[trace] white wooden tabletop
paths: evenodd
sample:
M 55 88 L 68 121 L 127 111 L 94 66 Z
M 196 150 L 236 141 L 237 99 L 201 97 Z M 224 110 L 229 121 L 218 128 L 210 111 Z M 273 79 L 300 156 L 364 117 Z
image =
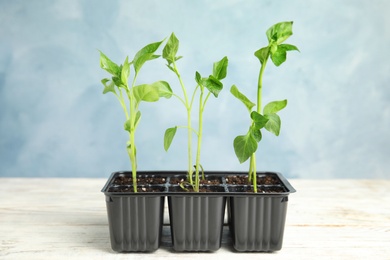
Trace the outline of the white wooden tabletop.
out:
M 232 248 L 227 227 L 225 227 L 222 248 L 214 253 L 175 253 L 171 248 L 169 226 L 164 226 L 161 248 L 155 252 L 146 254 L 136 253 L 121 254 L 112 251 L 110 245 L 104 195 L 100 191 L 106 181 L 105 179 L 65 179 L 25 178 L 0 178 L 0 259 L 141 259 L 145 258 L 166 259 L 220 259 L 225 258 L 268 259 L 390 259 L 390 180 L 313 180 L 289 179 L 290 183 L 297 189 L 297 193 L 290 194 L 283 246 L 282 250 L 274 253 L 235 253 Z M 166 212 L 164 221 L 168 222 L 168 213 Z

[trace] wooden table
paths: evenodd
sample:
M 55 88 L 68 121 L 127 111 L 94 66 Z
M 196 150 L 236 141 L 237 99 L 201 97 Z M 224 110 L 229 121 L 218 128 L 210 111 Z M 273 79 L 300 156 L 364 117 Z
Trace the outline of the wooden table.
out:
M 0 197 L 0 259 L 106 259 L 151 258 L 180 259 L 184 258 L 195 259 L 220 259 L 224 258 L 263 259 L 390 259 L 390 180 L 313 180 L 291 179 L 291 183 L 298 191 L 290 195 L 283 246 L 282 250 L 274 253 L 234 253 L 229 236 L 227 226 L 224 230 L 223 245 L 219 251 L 212 253 L 175 253 L 171 247 L 169 225 L 163 227 L 162 247 L 154 253 L 144 254 L 121 254 L 113 252 L 110 247 L 104 195 L 100 191 L 106 180 L 102 179 L 12 178 L 1 178 Z M 168 223 L 168 213 L 166 212 L 164 221 Z

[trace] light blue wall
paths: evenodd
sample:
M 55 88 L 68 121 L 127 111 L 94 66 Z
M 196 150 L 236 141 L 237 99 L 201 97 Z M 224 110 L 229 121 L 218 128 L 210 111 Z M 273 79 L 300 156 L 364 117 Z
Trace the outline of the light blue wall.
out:
M 161 40 L 174 31 L 181 43 L 179 54 L 185 56 L 178 64 L 188 88 L 194 87 L 193 77 L 196 70 L 206 75 L 211 71 L 212 63 L 227 55 L 230 63 L 228 77 L 225 81 L 225 88 L 218 99 L 211 98 L 206 109 L 202 164 L 206 170 L 247 170 L 248 163 L 240 165 L 234 154 L 232 142 L 235 136 L 246 132 L 248 125 L 246 112 L 242 105 L 230 95 L 228 90 L 233 83 L 248 95 L 254 95 L 256 86 L 258 63 L 252 52 L 267 44 L 265 32 L 274 22 L 294 20 L 294 34 L 288 42 L 298 46 L 302 52 L 289 53 L 287 62 L 278 68 L 269 63 L 264 80 L 264 102 L 287 98 L 290 104 L 281 112 L 282 130 L 279 138 L 265 133 L 258 154 L 258 169 L 280 171 L 288 177 L 311 178 L 390 178 L 390 101 L 390 28 L 390 1 L 287 0 L 283 1 L 231 0 L 195 1 L 191 0 L 75 1 L 12 1 L 0 0 L 0 176 L 26 176 L 107 177 L 112 171 L 130 169 L 130 165 L 125 149 L 127 137 L 123 129 L 124 116 L 114 96 L 102 94 L 100 79 L 106 76 L 99 66 L 99 49 L 116 61 L 121 63 L 126 55 L 133 56 L 137 50 L 148 43 Z M 142 105 L 143 116 L 138 135 L 139 170 L 153 170 L 186 169 L 185 130 L 180 131 L 169 152 L 165 152 L 162 145 L 164 129 L 177 124 L 185 125 L 185 112 L 178 101 L 164 99 L 162 102 Z M 159 79 L 168 80 L 175 91 L 179 92 L 179 85 L 161 59 L 149 64 L 138 82 L 151 82 Z

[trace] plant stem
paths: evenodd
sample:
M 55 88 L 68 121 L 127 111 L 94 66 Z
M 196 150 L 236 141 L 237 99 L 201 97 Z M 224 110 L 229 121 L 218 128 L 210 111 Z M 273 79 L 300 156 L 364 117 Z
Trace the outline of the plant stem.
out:
M 184 97 L 185 105 L 187 113 L 187 120 L 188 146 L 188 178 L 191 185 L 193 185 L 193 181 L 192 176 L 193 172 L 192 167 L 192 136 L 191 115 L 191 105 L 189 104 L 187 92 L 185 86 L 183 82 L 180 74 L 178 70 L 175 62 L 173 62 L 173 65 L 174 71 L 178 78 L 181 86 Z
M 256 155 L 254 152 L 250 158 L 250 164 L 249 177 L 248 175 L 249 181 L 252 181 L 253 186 L 255 194 L 256 192 L 257 194 L 257 182 L 256 165 Z
M 195 186 L 194 190 L 197 192 L 199 192 L 199 176 L 200 164 L 201 144 L 202 140 L 203 122 L 203 115 L 204 107 L 205 103 L 203 103 L 203 90 L 201 87 L 201 91 L 199 99 L 199 120 L 198 125 L 199 123 L 198 130 L 197 150 L 196 160 L 196 164 L 195 171 L 196 169 L 195 178 Z
M 133 187 L 135 194 L 137 191 L 137 170 L 136 159 L 136 155 L 135 138 L 134 129 L 133 126 L 130 135 L 130 149 L 127 148 L 129 154 L 132 167 L 132 171 Z
M 130 159 L 132 168 L 132 172 L 133 188 L 135 193 L 137 193 L 137 166 L 136 151 L 135 136 L 135 132 L 136 128 L 135 123 L 137 111 L 136 101 L 135 103 L 134 96 L 130 93 L 132 89 L 129 89 L 128 85 L 126 86 L 127 90 L 127 94 L 129 99 L 130 121 L 130 131 L 129 136 L 130 146 L 130 150 L 128 146 L 127 149 Z M 133 79 L 132 85 L 131 88 L 132 88 L 136 85 L 135 84 L 138 74 L 136 73 Z
M 268 59 L 267 55 L 267 60 L 266 58 L 262 64 L 261 62 L 261 66 L 258 79 L 257 98 L 257 110 L 256 108 L 257 113 L 261 114 L 262 106 L 262 85 L 263 75 L 266 65 Z M 250 169 L 249 178 L 252 174 L 252 178 L 251 178 L 255 194 L 256 192 L 257 194 L 257 181 L 256 162 L 256 153 L 252 154 L 252 155 L 250 159 Z

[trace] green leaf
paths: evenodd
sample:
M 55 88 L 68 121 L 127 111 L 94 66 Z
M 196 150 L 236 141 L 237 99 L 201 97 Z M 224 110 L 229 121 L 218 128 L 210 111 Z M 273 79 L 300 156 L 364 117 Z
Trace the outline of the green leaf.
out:
M 114 76 L 113 75 L 112 80 L 117 87 L 124 87 L 120 78 L 116 76 Z
M 264 116 L 270 120 L 265 124 L 265 129 L 274 134 L 277 136 L 279 136 L 281 126 L 281 122 L 280 117 L 276 114 L 268 114 Z
M 100 54 L 100 67 L 105 70 L 111 74 L 115 76 L 118 76 L 120 72 L 120 67 L 115 63 L 108 58 L 105 54 L 100 51 L 99 50 Z
M 242 163 L 249 159 L 252 154 L 256 152 L 257 148 L 257 141 L 252 133 L 251 128 L 246 135 L 237 136 L 234 140 L 233 144 L 234 146 L 235 153 L 240 163 Z
M 259 143 L 261 141 L 262 137 L 261 131 L 258 129 L 252 127 L 251 129 L 251 133 L 253 137 L 256 141 L 257 142 Z
M 114 92 L 112 93 L 116 94 L 115 87 L 115 86 L 114 82 L 107 78 L 102 79 L 101 81 L 104 86 L 103 94 L 105 94 L 109 92 Z M 106 83 L 110 82 L 109 83 L 109 84 Z
M 146 84 L 135 86 L 133 89 L 133 94 L 138 104 L 140 101 L 153 102 L 158 101 L 160 97 L 170 98 L 173 94 L 172 90 L 167 82 L 163 81 L 158 81 L 151 84 Z
M 151 86 L 158 89 L 159 95 L 159 97 L 170 98 L 171 96 L 172 98 L 173 92 L 168 82 L 164 81 L 159 81 L 152 83 Z
M 125 131 L 131 132 L 131 120 L 129 117 L 129 119 L 125 121 L 124 126 Z M 141 116 L 141 115 L 140 111 L 137 111 L 134 122 L 134 127 L 136 128 L 140 120 Z
M 256 105 L 248 99 L 245 95 L 241 93 L 235 85 L 233 85 L 230 90 L 230 91 L 233 95 L 235 97 L 241 101 L 247 108 L 250 114 L 252 108 Z
M 128 83 L 128 78 L 130 74 L 130 63 L 128 62 L 128 58 L 127 56 L 122 67 L 121 74 L 121 80 L 123 85 L 127 85 Z
M 140 120 L 141 116 L 141 112 L 139 111 L 137 111 L 134 124 L 135 124 L 135 126 L 136 128 Z
M 160 96 L 159 95 L 159 90 L 151 85 L 149 84 L 142 84 L 144 85 L 140 85 L 133 87 L 133 94 L 138 104 L 140 101 L 153 102 L 158 101 Z
M 196 70 L 195 77 L 195 81 L 200 85 L 202 85 L 202 78 L 199 72 L 197 71 Z
M 253 54 L 260 60 L 261 64 L 263 64 L 268 58 L 270 51 L 269 47 L 267 46 L 268 47 L 264 47 L 258 50 Z
M 175 69 L 171 66 L 167 64 L 166 66 L 172 71 L 176 74 L 177 73 Z
M 219 80 L 221 80 L 225 78 L 227 74 L 228 60 L 228 59 L 226 56 L 219 61 L 214 63 L 213 68 L 213 73 L 212 75 Z
M 130 134 L 131 130 L 131 119 L 129 119 L 125 121 L 124 126 L 125 131 L 128 131 Z
M 299 51 L 299 50 L 295 45 L 287 44 L 281 44 L 277 47 L 280 48 L 281 48 L 286 51 Z
M 164 138 L 164 147 L 165 151 L 168 151 L 169 148 L 176 133 L 177 127 L 171 127 L 173 128 L 169 128 L 165 131 Z
M 130 141 L 127 142 L 127 147 L 128 153 L 131 153 L 131 146 L 132 146 Z M 137 151 L 136 147 L 134 147 L 135 149 L 134 148 L 135 152 L 135 157 L 137 155 Z
M 264 114 L 272 114 L 276 113 L 281 110 L 285 108 L 287 105 L 287 99 L 279 101 L 274 101 L 269 103 L 265 106 L 263 110 Z
M 255 129 L 259 130 L 260 129 L 264 127 L 269 120 L 269 119 L 264 116 L 260 114 L 255 111 L 252 111 L 251 114 L 251 119 L 254 121 L 255 125 Z
M 292 29 L 293 22 L 292 21 L 288 21 L 286 22 L 282 22 L 275 24 L 269 28 L 266 32 L 267 37 L 269 42 L 275 42 L 279 45 L 287 39 L 293 34 Z
M 181 58 L 182 57 L 176 57 L 177 52 L 179 47 L 179 41 L 175 35 L 176 34 L 172 33 L 168 41 L 163 50 L 163 54 L 162 57 L 167 60 L 168 64 L 170 64 Z
M 283 44 L 279 45 L 274 53 L 271 53 L 271 59 L 276 66 L 278 66 L 285 62 L 287 57 L 287 51 L 290 51 L 295 50 L 299 51 L 297 47 L 293 45 L 287 44 Z
M 157 42 L 149 44 L 144 47 L 135 54 L 133 61 L 133 65 L 136 73 L 138 73 L 141 68 L 146 61 L 152 60 L 157 58 L 161 56 L 159 55 L 154 55 L 154 53 L 159 47 L 163 41 L 159 41 L 161 42 Z
M 202 85 L 208 89 L 215 97 L 218 97 L 218 95 L 223 88 L 223 85 L 221 81 L 216 78 L 212 75 L 210 75 L 209 78 L 202 80 Z

